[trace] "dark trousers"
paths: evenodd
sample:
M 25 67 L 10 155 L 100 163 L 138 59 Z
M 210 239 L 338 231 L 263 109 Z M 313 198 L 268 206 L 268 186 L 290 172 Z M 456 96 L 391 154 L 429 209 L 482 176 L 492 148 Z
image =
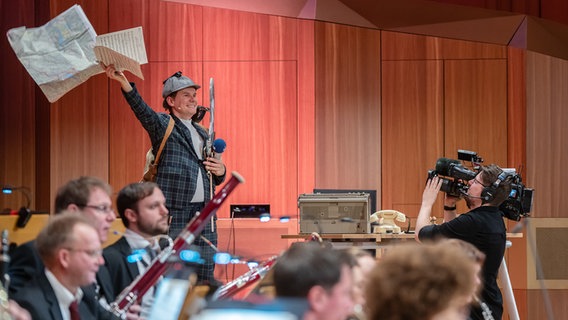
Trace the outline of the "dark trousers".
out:
M 216 217 L 214 214 L 213 231 L 211 225 L 211 219 L 208 219 L 206 224 L 202 231 L 199 235 L 195 235 L 195 239 L 192 245 L 199 251 L 202 261 L 202 263 L 197 264 L 196 271 L 198 277 L 198 281 L 202 283 L 210 283 L 215 282 L 214 277 L 214 267 L 215 269 L 214 257 L 216 250 L 200 237 L 203 236 L 217 248 L 218 242 L 218 237 L 216 223 Z M 189 221 L 195 216 L 196 212 L 201 211 L 204 207 L 204 203 L 195 203 L 187 207 L 182 211 L 177 211 L 169 210 L 172 217 L 169 230 L 169 235 L 173 240 L 185 229 Z

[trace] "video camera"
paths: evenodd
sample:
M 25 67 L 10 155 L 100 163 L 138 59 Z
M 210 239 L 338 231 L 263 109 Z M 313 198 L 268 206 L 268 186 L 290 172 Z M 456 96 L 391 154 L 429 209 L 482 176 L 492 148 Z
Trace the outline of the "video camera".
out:
M 482 163 L 483 159 L 477 156 L 475 152 L 464 150 L 458 150 L 458 160 L 446 158 L 440 158 L 437 160 L 435 170 L 428 170 L 428 179 L 438 176 L 442 181 L 441 190 L 451 196 L 460 197 L 468 192 L 468 188 L 467 181 L 474 179 L 478 172 L 480 163 Z M 464 167 L 460 160 L 471 162 L 475 171 L 470 170 Z
M 428 171 L 428 179 L 438 176 L 442 181 L 442 185 L 440 190 L 451 196 L 460 197 L 467 194 L 469 188 L 467 182 L 475 177 L 479 173 L 480 165 L 484 160 L 474 152 L 466 150 L 458 150 L 458 160 L 446 158 L 439 158 L 436 163 L 436 169 Z M 505 217 L 511 220 L 518 221 L 523 217 L 526 217 L 531 210 L 534 190 L 530 188 L 526 188 L 522 182 L 521 174 L 517 174 L 515 169 L 503 169 L 512 177 L 511 186 L 511 190 L 508 198 L 499 207 Z M 474 171 L 464 167 L 460 160 L 471 162 Z

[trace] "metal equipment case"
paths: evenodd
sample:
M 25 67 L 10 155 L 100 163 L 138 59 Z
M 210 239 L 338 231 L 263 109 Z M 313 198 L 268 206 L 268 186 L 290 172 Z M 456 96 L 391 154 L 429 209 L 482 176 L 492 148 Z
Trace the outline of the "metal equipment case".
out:
M 298 199 L 298 206 L 300 210 L 300 233 L 310 233 L 315 232 L 323 234 L 336 234 L 347 233 L 351 234 L 362 233 L 370 233 L 370 225 L 369 221 L 370 213 L 370 194 L 366 193 L 346 193 L 324 194 L 316 193 L 314 194 L 301 194 Z

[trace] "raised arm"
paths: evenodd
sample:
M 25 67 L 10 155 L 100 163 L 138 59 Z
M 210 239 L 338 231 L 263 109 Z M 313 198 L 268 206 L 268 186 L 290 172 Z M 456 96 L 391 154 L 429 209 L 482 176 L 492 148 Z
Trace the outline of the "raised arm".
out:
M 102 65 L 108 77 L 109 78 L 116 81 L 120 83 L 121 87 L 124 92 L 129 92 L 133 90 L 132 85 L 131 87 L 130 83 L 124 74 L 124 73 L 115 69 L 114 65 L 110 64 L 112 65 L 106 66 Z
M 430 224 L 430 218 L 433 204 L 434 204 L 437 198 L 438 193 L 441 187 L 442 181 L 437 177 L 428 180 L 424 189 L 423 194 L 421 207 L 417 219 L 415 229 L 415 239 L 420 242 L 419 237 L 419 233 L 422 228 Z

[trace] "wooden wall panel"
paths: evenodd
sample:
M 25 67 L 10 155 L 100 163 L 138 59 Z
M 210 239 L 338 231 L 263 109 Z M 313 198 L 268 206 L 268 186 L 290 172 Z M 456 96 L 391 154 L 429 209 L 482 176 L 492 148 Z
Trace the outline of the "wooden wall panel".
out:
M 142 1 L 134 0 L 118 0 L 110 2 L 109 19 L 110 23 L 109 30 L 114 31 L 135 27 L 142 26 L 144 35 L 146 49 L 149 62 L 156 61 L 162 62 L 171 61 L 202 61 L 203 7 L 164 1 L 146 0 Z
M 529 303 L 529 306 L 526 318 L 530 320 L 535 319 L 564 319 L 568 313 L 568 305 L 566 302 L 568 299 L 568 290 L 548 290 L 544 287 L 539 290 L 527 290 L 527 299 Z M 548 295 L 549 302 L 552 307 L 552 313 L 548 315 L 545 299 Z
M 309 193 L 313 191 L 315 184 L 315 120 L 315 72 L 314 49 L 314 22 L 309 20 L 298 20 L 298 59 L 297 73 L 298 81 L 298 111 L 297 115 L 298 127 L 298 151 L 297 155 L 298 159 L 298 194 Z
M 469 41 L 448 39 L 395 32 L 382 31 L 382 60 L 412 60 L 435 59 L 497 59 L 506 58 L 506 47 L 492 44 L 478 43 Z
M 35 93 L 35 84 L 15 55 L 7 40 L 5 35 L 0 44 L 0 52 L 2 52 L 0 82 L 0 186 L 7 184 L 17 187 L 26 185 L 35 196 L 35 188 L 36 172 L 35 168 L 36 154 L 35 144 L 36 140 L 35 122 L 36 118 Z M 34 1 L 22 1 L 23 3 L 6 2 L 2 4 L 0 26 L 3 36 L 9 29 L 25 25 L 34 26 L 37 15 Z M 7 209 L 18 209 L 28 202 L 21 192 L 15 192 L 10 195 L 0 194 L 0 211 Z M 32 200 L 32 208 L 36 208 L 36 201 Z
M 208 35 L 204 37 L 203 56 L 205 60 L 215 60 L 220 61 L 231 60 L 235 61 L 260 60 L 295 60 L 297 53 L 297 20 L 290 18 L 229 10 L 204 7 L 204 34 Z
M 446 157 L 457 158 L 457 149 L 463 149 L 475 151 L 485 159 L 485 164 L 494 163 L 504 167 L 507 163 L 507 60 L 447 60 L 444 66 L 444 94 L 445 116 L 444 122 L 445 134 L 444 148 Z
M 149 0 L 148 23 L 147 36 L 146 40 L 149 61 L 171 62 L 182 61 L 201 61 L 203 58 L 203 26 L 205 22 L 203 20 L 203 7 L 186 5 L 163 1 Z
M 520 49 L 508 48 L 508 79 L 507 83 L 508 101 L 508 142 L 507 167 L 516 168 L 523 178 L 525 184 L 530 187 L 532 183 L 527 180 L 526 147 L 526 68 L 525 51 Z M 513 245 L 506 252 L 506 260 L 515 262 L 526 261 L 527 244 L 525 239 L 516 239 L 512 241 Z M 527 288 L 527 266 L 523 263 L 515 263 L 515 268 L 509 268 L 510 277 L 514 288 Z M 507 227 L 510 231 L 518 223 L 507 219 Z M 524 301 L 526 304 L 526 292 L 524 292 Z M 517 300 L 521 298 L 516 296 Z
M 215 78 L 216 100 L 215 128 L 217 137 L 222 138 L 227 142 L 227 148 L 223 156 L 228 171 L 237 171 L 247 180 L 226 203 L 235 204 L 270 204 L 272 215 L 295 215 L 298 192 L 298 162 L 297 94 L 295 89 L 297 85 L 296 71 L 297 65 L 294 61 L 264 62 L 204 62 L 204 74 Z M 221 217 L 229 217 L 229 206 L 224 204 L 217 214 Z
M 568 217 L 568 213 L 563 199 L 565 182 L 568 178 L 568 173 L 563 168 L 568 160 L 568 150 L 566 146 L 568 142 L 568 112 L 566 108 L 568 101 L 568 93 L 565 89 L 568 85 L 568 62 L 563 60 L 535 53 L 527 52 L 527 135 L 526 139 L 527 157 L 527 179 L 535 190 L 532 216 L 536 218 L 545 217 Z
M 107 181 L 109 177 L 109 131 L 108 122 L 109 112 L 107 99 L 99 99 L 108 95 L 107 90 L 106 79 L 102 77 L 96 77 L 74 89 L 59 100 L 51 105 L 51 170 L 52 174 L 51 181 L 52 194 L 50 198 L 54 199 L 56 190 L 69 180 L 84 175 L 95 176 Z
M 538 225 L 542 222 L 540 218 L 564 218 L 568 217 L 563 200 L 564 195 L 562 191 L 564 183 L 568 177 L 563 168 L 568 155 L 565 147 L 568 134 L 566 127 L 568 116 L 565 106 L 568 100 L 568 96 L 564 89 L 568 84 L 568 62 L 563 60 L 531 52 L 526 52 L 526 110 L 527 115 L 526 132 L 527 181 L 529 185 L 535 189 L 532 213 L 532 225 Z M 540 319 L 546 317 L 546 307 L 541 290 L 528 290 L 527 298 L 528 310 L 528 319 Z M 566 314 L 566 295 L 568 290 L 548 290 L 550 298 L 554 316 L 561 317 Z
M 380 175 L 381 141 L 380 134 L 380 31 L 316 22 L 315 37 L 316 111 L 316 138 L 315 142 L 316 158 L 316 187 L 336 189 L 376 189 L 379 196 L 381 194 Z M 380 196 L 377 202 L 381 203 Z
M 405 213 L 410 217 L 416 217 L 421 203 L 421 197 L 428 170 L 434 168 L 437 158 L 443 154 L 443 136 L 444 132 L 443 123 L 443 62 L 439 60 L 417 60 L 412 61 L 383 61 L 382 66 L 382 168 L 382 186 L 390 186 L 382 190 L 382 205 L 384 209 L 394 209 Z
M 509 48 L 508 53 L 507 65 L 508 73 L 507 87 L 508 99 L 508 167 L 515 168 L 526 178 L 526 146 L 525 142 L 526 136 L 527 115 L 526 104 L 526 56 L 524 50 L 515 48 Z

